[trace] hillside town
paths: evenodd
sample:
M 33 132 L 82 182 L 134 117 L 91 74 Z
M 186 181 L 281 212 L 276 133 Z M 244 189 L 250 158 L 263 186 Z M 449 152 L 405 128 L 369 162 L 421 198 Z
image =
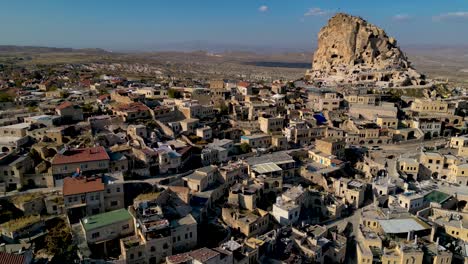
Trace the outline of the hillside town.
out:
M 390 62 L 378 70 L 368 63 L 361 68 L 357 61 L 350 76 L 330 79 L 335 67 L 340 67 L 339 75 L 350 73 L 347 68 L 315 56 L 313 69 L 300 79 L 267 81 L 255 79 L 199 79 L 160 75 L 156 78 L 138 78 L 105 70 L 70 64 L 60 67 L 0 65 L 0 263 L 19 263 L 212 264 L 294 263 L 421 264 L 468 263 L 468 95 L 465 89 L 458 87 L 439 89 L 449 85 L 427 81 L 411 68 L 395 44 L 391 51 L 398 55 L 398 72 L 393 76 Z

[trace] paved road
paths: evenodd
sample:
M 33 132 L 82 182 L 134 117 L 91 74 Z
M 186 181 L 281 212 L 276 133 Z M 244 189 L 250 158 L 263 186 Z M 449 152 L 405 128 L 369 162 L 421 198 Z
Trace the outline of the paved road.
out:
M 366 206 L 362 208 L 355 210 L 351 216 L 341 219 L 335 221 L 327 225 L 328 228 L 336 226 L 340 227 L 344 227 L 347 223 L 351 223 L 352 225 L 352 233 L 347 237 L 349 241 L 348 240 L 347 251 L 347 259 L 346 263 L 348 263 L 352 264 L 357 263 L 356 254 L 356 238 L 358 231 L 359 226 L 361 222 L 360 221 L 360 216 L 363 209 L 373 205 L 371 204 Z
M 165 176 L 166 177 L 151 178 L 139 180 L 134 180 L 124 181 L 124 183 L 148 183 L 154 185 L 158 184 L 163 180 L 172 179 L 172 180 L 176 179 L 181 178 L 193 172 L 193 170 L 191 170 L 186 172 L 182 173 Z M 19 195 L 21 195 L 29 193 L 35 193 L 39 192 L 44 193 L 50 193 L 60 191 L 62 190 L 62 187 L 52 187 L 48 188 L 40 188 L 32 189 L 20 192 L 18 191 L 14 191 L 6 193 L 4 193 L 0 195 L 0 199 L 3 198 L 7 198 Z
M 124 181 L 124 183 L 149 183 L 153 185 L 158 184 L 162 181 L 165 180 L 173 180 L 181 178 L 190 174 L 193 173 L 194 170 L 189 170 L 189 171 L 177 174 L 170 175 L 162 177 L 152 178 L 137 180 L 132 180 Z
M 6 193 L 2 193 L 4 194 L 0 195 L 0 198 L 6 198 L 16 196 L 21 194 L 34 193 L 40 192 L 43 193 L 48 193 L 60 191 L 63 189 L 60 187 L 52 187 L 50 188 L 40 188 L 32 189 L 20 192 L 18 191 L 14 191 Z

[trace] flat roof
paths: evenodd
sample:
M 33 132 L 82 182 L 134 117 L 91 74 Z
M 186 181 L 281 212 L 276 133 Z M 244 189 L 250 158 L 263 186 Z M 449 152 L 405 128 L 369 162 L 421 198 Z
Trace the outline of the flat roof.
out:
M 253 135 L 245 135 L 241 136 L 241 139 L 255 139 L 267 137 L 271 137 L 270 135 L 266 134 L 255 134 Z
M 87 148 L 68 150 L 64 152 L 66 153 L 60 154 L 56 154 L 52 160 L 52 165 L 58 165 L 74 163 L 89 162 L 105 160 L 110 160 L 110 158 L 106 151 L 103 147 L 90 147 L 92 148 Z
M 403 219 L 394 219 L 382 220 L 378 220 L 380 225 L 384 231 L 386 233 L 390 234 L 394 234 L 407 233 L 411 231 L 418 231 L 425 230 L 429 228 L 426 224 L 413 218 L 407 218 Z
M 261 174 L 274 172 L 281 171 L 283 170 L 278 166 L 275 163 L 269 162 L 267 163 L 266 163 L 255 165 L 252 166 L 252 170 L 253 170 Z
M 424 198 L 429 201 L 432 202 L 434 202 L 441 203 L 445 201 L 449 198 L 451 197 L 451 195 L 435 190 L 433 190 L 433 191 L 427 194 Z
M 1 128 L 18 129 L 23 129 L 31 127 L 29 123 L 17 123 L 19 124 L 14 124 L 1 127 Z
M 125 209 L 119 209 L 117 210 L 116 210 L 99 214 L 88 217 L 83 218 L 81 222 L 85 230 L 87 231 L 95 229 L 106 226 L 111 224 L 130 220 L 132 217 L 129 212 Z
M 93 192 L 97 192 L 104 191 L 105 187 L 103 182 L 101 178 L 85 178 L 87 177 L 80 178 L 76 177 L 70 178 L 72 177 L 66 177 L 63 181 L 63 187 L 62 192 L 64 196 L 80 194 Z
M 251 157 L 246 159 L 246 161 L 249 165 L 253 166 L 254 165 L 266 163 L 271 162 L 278 164 L 283 163 L 293 163 L 295 162 L 292 157 L 288 154 L 284 152 L 276 152 L 268 154 L 267 154 L 256 157 Z

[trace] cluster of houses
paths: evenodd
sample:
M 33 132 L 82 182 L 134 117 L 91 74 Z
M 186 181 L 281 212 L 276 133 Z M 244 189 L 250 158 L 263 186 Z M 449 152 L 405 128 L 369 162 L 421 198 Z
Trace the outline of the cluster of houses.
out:
M 25 215 L 1 224 L 0 253 L 23 258 L 25 263 L 31 263 L 35 242 L 47 235 L 47 223 L 57 216 L 66 220 L 78 249 L 77 255 L 83 263 L 118 263 L 141 264 L 168 263 L 258 263 L 274 260 L 280 263 L 343 263 L 354 254 L 358 263 L 427 263 L 442 264 L 468 258 L 468 206 L 468 152 L 467 121 L 462 113 L 466 110 L 465 100 L 457 97 L 446 99 L 423 99 L 403 96 L 397 100 L 389 95 L 359 90 L 338 91 L 316 88 L 302 81 L 290 82 L 277 81 L 267 85 L 242 81 L 214 80 L 195 87 L 187 87 L 178 82 L 168 85 L 151 85 L 105 76 L 98 83 L 82 82 L 82 87 L 74 89 L 51 89 L 41 83 L 34 94 L 23 95 L 0 112 L 0 192 Z M 405 144 L 421 144 L 435 139 L 445 142 L 442 147 L 421 148 L 416 156 L 405 156 Z M 385 145 L 402 145 L 401 155 L 380 159 L 373 156 Z M 33 101 L 38 101 L 34 110 L 14 106 Z

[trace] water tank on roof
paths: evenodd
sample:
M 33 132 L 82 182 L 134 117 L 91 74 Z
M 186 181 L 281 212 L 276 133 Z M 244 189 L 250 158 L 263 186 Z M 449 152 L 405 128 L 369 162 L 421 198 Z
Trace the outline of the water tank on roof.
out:
M 283 201 L 281 197 L 277 197 L 276 200 L 276 204 L 278 205 L 282 205 L 283 203 Z

